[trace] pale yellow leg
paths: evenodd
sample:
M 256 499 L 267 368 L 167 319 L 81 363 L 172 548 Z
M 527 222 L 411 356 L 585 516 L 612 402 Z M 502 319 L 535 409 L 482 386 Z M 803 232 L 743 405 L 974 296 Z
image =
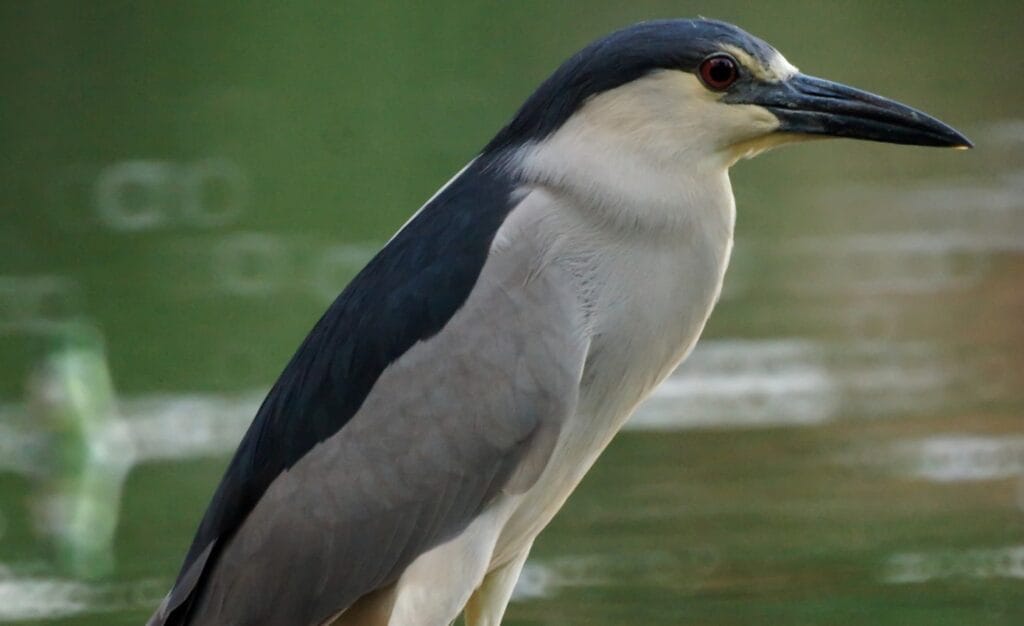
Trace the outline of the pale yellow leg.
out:
M 499 626 L 529 552 L 529 545 L 517 557 L 492 571 L 487 574 L 481 584 L 472 595 L 464 610 L 465 626 Z

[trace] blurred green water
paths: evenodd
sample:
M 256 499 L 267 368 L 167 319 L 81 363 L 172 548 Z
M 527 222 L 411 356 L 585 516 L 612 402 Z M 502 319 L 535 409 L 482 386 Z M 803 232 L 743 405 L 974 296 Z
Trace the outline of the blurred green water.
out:
M 723 421 L 767 414 L 766 425 L 624 433 L 534 549 L 539 596 L 517 601 L 508 616 L 511 624 L 601 623 L 691 624 L 1017 624 L 1024 621 L 1024 574 L 1014 575 L 1016 547 L 1024 546 L 1024 514 L 1018 441 L 1024 430 L 1022 309 L 1024 159 L 1023 6 L 1017 2 L 808 3 L 687 2 L 446 4 L 72 3 L 0 4 L 0 136 L 4 150 L 0 173 L 0 399 L 18 415 L 27 384 L 68 322 L 85 323 L 101 330 L 116 391 L 127 399 L 159 394 L 234 393 L 267 387 L 315 319 L 364 259 L 483 144 L 554 65 L 590 39 L 639 18 L 700 14 L 733 21 L 778 46 L 801 69 L 902 99 L 959 126 L 980 145 L 971 154 L 838 142 L 803 145 L 738 166 L 733 175 L 739 209 L 737 257 L 706 339 L 750 341 L 725 354 L 721 372 L 741 371 L 776 392 L 724 387 L 720 394 L 667 396 L 656 407 L 668 424 L 703 406 L 718 407 Z M 0 612 L 39 590 L 23 581 L 51 581 L 54 603 L 69 593 L 83 608 L 41 623 L 134 624 L 170 581 L 226 459 L 221 455 L 138 465 L 126 479 L 111 573 L 83 583 L 64 564 L 39 510 L 40 481 L 29 473 L 0 472 Z M 971 479 L 943 480 L 913 470 L 913 454 L 886 447 L 943 438 L 952 447 L 928 459 L 1011 469 Z M 816 346 L 792 358 L 814 366 L 789 373 L 775 352 L 750 363 L 749 349 L 774 343 Z M 963 449 L 964 436 L 1006 446 Z M 910 361 L 898 356 L 907 345 L 924 350 Z

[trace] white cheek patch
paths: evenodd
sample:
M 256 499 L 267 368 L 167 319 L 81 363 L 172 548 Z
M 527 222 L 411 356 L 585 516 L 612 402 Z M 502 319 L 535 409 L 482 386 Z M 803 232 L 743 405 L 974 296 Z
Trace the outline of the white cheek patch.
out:
M 742 49 L 732 45 L 726 44 L 720 48 L 731 55 L 758 79 L 769 82 L 781 82 L 797 74 L 799 70 L 794 66 L 780 53 L 776 51 L 766 65 Z
M 779 52 L 775 50 L 775 54 L 770 62 L 770 66 L 778 81 L 784 81 L 799 73 L 798 68 L 793 65 Z

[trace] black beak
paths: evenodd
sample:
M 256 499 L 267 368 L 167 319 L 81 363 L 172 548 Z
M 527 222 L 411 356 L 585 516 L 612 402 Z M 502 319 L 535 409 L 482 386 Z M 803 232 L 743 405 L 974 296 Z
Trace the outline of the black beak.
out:
M 753 83 L 735 93 L 736 99 L 726 97 L 728 101 L 760 105 L 772 111 L 780 121 L 779 132 L 842 137 L 900 144 L 961 148 L 970 148 L 974 145 L 965 136 L 946 124 L 922 112 L 888 99 L 840 84 L 807 75 L 798 74 L 789 79 L 776 83 Z

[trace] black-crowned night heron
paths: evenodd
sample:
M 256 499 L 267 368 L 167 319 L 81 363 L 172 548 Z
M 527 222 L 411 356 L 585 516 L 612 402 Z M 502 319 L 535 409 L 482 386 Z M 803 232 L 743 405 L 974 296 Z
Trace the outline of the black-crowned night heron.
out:
M 968 139 L 934 118 L 890 100 L 800 73 L 773 48 L 730 24 L 706 20 L 674 20 L 638 24 L 599 40 L 563 63 L 477 157 L 427 202 L 340 294 L 292 358 L 256 415 L 207 510 L 175 584 L 149 624 L 445 626 L 464 611 L 469 626 L 498 625 L 532 544 L 637 405 L 691 351 L 719 294 L 733 239 L 734 203 L 727 170 L 737 161 L 778 145 L 820 135 L 929 146 L 970 147 Z

